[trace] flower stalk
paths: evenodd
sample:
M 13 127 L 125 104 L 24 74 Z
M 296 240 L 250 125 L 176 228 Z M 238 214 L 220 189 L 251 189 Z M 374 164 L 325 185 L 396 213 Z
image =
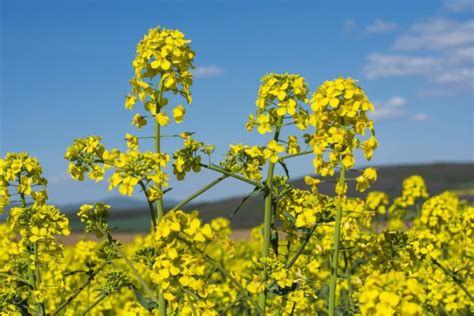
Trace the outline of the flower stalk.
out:
M 336 292 L 337 286 L 337 281 L 338 259 L 339 255 L 340 233 L 340 229 L 342 216 L 343 200 L 343 195 L 339 194 L 336 207 L 336 212 L 335 225 L 333 239 L 333 254 L 331 258 L 331 273 L 330 282 L 329 305 L 329 315 L 335 315 Z M 341 163 L 341 167 L 338 184 L 341 188 L 345 186 L 345 175 L 346 169 Z
M 275 163 L 269 160 L 268 164 L 266 184 L 266 189 L 264 201 L 264 230 L 263 243 L 261 257 L 264 258 L 269 256 L 270 252 L 270 242 L 272 229 L 273 207 L 273 197 L 272 193 L 273 189 L 273 179 Z M 258 302 L 260 309 L 265 312 L 266 301 L 267 297 L 267 289 L 265 288 L 263 292 L 259 295 Z M 279 137 L 282 120 L 281 116 L 278 121 L 274 135 L 273 140 L 277 141 Z M 262 281 L 266 282 L 266 280 L 262 280 Z

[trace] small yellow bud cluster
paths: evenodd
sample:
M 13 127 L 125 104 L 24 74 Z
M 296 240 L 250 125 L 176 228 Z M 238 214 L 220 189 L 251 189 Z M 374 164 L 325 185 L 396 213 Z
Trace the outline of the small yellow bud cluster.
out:
M 290 189 L 280 200 L 278 204 L 278 208 L 279 215 L 286 225 L 287 226 L 292 222 L 296 228 L 304 228 L 302 227 L 310 228 L 314 226 L 315 224 L 328 221 L 330 215 L 330 198 L 326 196 L 304 190 L 296 189 Z
M 47 199 L 46 187 L 47 181 L 46 179 L 42 177 L 42 168 L 36 158 L 31 157 L 26 153 L 9 153 L 2 159 L 0 159 L 0 215 L 3 211 L 5 206 L 9 204 L 11 200 L 11 195 L 15 193 L 19 194 L 25 198 L 30 197 L 38 204 L 43 204 Z M 9 192 L 12 188 L 16 192 Z M 35 187 L 40 188 L 35 190 Z
M 114 168 L 115 170 L 109 180 L 109 191 L 118 186 L 119 194 L 132 196 L 135 185 L 143 186 L 147 185 L 146 193 L 149 201 L 154 201 L 162 196 L 162 191 L 160 186 L 166 186 L 168 179 L 167 174 L 161 170 L 168 163 L 170 159 L 168 155 L 164 153 L 154 153 L 148 152 L 142 153 L 138 151 L 138 138 L 127 134 L 127 142 L 129 149 L 125 154 L 116 149 L 109 151 L 102 145 L 100 137 L 96 137 L 80 138 L 75 140 L 73 145 L 67 149 L 65 158 L 70 161 L 68 171 L 73 179 L 81 181 L 84 179 L 84 174 L 88 173 L 90 178 L 98 181 L 102 181 L 106 169 Z
M 418 282 L 416 278 L 406 276 L 404 272 L 395 271 L 391 271 L 387 273 L 381 273 L 375 270 L 367 278 L 360 292 L 359 302 L 361 314 L 366 315 L 423 315 L 423 304 L 425 300 L 425 292 L 422 285 Z
M 23 208 L 24 207 L 15 207 L 11 209 L 8 221 L 11 227 L 11 230 L 16 232 L 28 239 L 29 242 L 33 243 L 40 241 L 45 244 L 51 243 L 55 243 L 55 235 L 62 235 L 66 236 L 70 234 L 69 226 L 69 222 L 66 216 L 60 212 L 60 210 L 53 206 L 49 205 L 34 205 Z
M 448 192 L 443 193 L 429 199 L 423 204 L 421 212 L 420 221 L 422 225 L 426 225 L 429 230 L 434 233 L 439 233 L 442 231 L 453 234 L 457 233 L 461 227 L 457 225 L 453 225 L 453 219 L 459 216 L 459 198 L 454 193 Z M 449 221 L 452 225 L 447 225 Z
M 105 168 L 110 167 L 109 163 L 102 166 L 100 163 L 107 157 L 115 153 L 116 152 L 110 153 L 106 151 L 104 146 L 101 142 L 102 138 L 98 136 L 90 136 L 86 138 L 75 138 L 73 145 L 67 148 L 64 158 L 71 162 L 68 167 L 68 171 L 72 178 L 79 181 L 83 181 L 85 173 L 89 173 L 89 177 L 96 182 L 101 181 L 105 172 Z
M 94 205 L 85 204 L 80 207 L 80 209 L 77 215 L 78 215 L 82 223 L 86 224 L 85 231 L 88 232 L 95 232 L 97 236 L 102 236 L 107 231 L 108 227 L 108 219 L 110 214 L 109 212 L 110 206 L 103 203 L 97 203 Z
M 366 198 L 365 205 L 367 210 L 370 211 L 380 214 L 385 214 L 386 212 L 386 207 L 389 203 L 389 199 L 387 194 L 383 192 L 377 191 L 373 191 L 368 193 Z
M 422 177 L 415 175 L 409 177 L 403 181 L 403 188 L 401 197 L 397 198 L 394 202 L 395 205 L 405 208 L 416 204 L 420 199 L 424 199 L 428 197 L 428 193 L 427 192 L 425 183 Z
M 183 180 L 186 174 L 192 170 L 195 172 L 199 172 L 201 169 L 201 164 L 202 158 L 199 154 L 203 153 L 210 157 L 210 156 L 214 150 L 214 146 L 207 145 L 202 142 L 197 141 L 191 138 L 191 135 L 182 132 L 181 137 L 184 141 L 184 146 L 173 154 L 173 172 L 176 176 L 178 180 Z
M 268 147 L 254 146 L 251 147 L 247 145 L 240 144 L 234 145 L 230 145 L 230 149 L 227 153 L 225 159 L 221 162 L 221 166 L 228 171 L 240 173 L 245 177 L 257 181 L 261 181 L 262 177 L 262 167 L 265 163 L 267 158 L 275 160 L 275 156 L 278 161 L 278 152 L 280 152 L 284 149 L 274 142 L 270 142 Z
M 369 188 L 371 184 L 375 182 L 377 179 L 377 170 L 374 168 L 369 167 L 364 170 L 362 174 L 356 178 L 356 190 L 363 192 Z
M 250 114 L 246 127 L 250 132 L 256 126 L 260 134 L 270 133 L 277 125 L 281 125 L 282 119 L 288 114 L 299 128 L 303 130 L 307 127 L 308 114 L 301 104 L 307 103 L 308 88 L 304 78 L 299 75 L 289 74 L 276 74 L 270 73 L 261 78 L 262 83 L 259 90 L 256 103 L 257 107 L 256 116 Z

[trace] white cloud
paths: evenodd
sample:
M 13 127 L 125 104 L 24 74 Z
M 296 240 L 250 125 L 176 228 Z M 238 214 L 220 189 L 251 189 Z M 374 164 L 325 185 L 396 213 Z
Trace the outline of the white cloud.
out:
M 443 50 L 461 47 L 474 44 L 474 20 L 472 20 L 461 22 L 443 19 L 434 19 L 414 24 L 411 28 L 411 31 L 407 34 L 398 38 L 393 45 L 395 49 L 411 51 L 418 50 Z
M 396 119 L 407 119 L 417 121 L 426 121 L 430 119 L 430 115 L 423 113 L 417 113 L 413 114 L 406 110 L 406 106 L 407 104 L 406 99 L 400 96 L 394 96 L 386 100 L 379 102 L 375 102 L 375 111 L 369 114 L 371 118 L 377 121 Z
M 195 69 L 194 69 L 193 73 L 195 78 L 203 78 L 214 77 L 222 75 L 225 71 L 223 69 L 219 67 L 214 65 L 209 65 L 211 66 L 200 66 Z
M 471 0 L 445 0 L 444 7 L 446 10 L 454 12 L 458 12 L 473 11 L 474 9 L 474 2 Z
M 398 28 L 398 24 L 390 22 L 387 22 L 380 19 L 376 19 L 374 22 L 366 27 L 366 32 L 371 33 L 381 33 L 393 31 L 397 29 Z
M 388 100 L 385 104 L 387 106 L 401 108 L 399 107 L 403 107 L 406 105 L 406 101 L 403 97 L 399 96 L 394 96 Z
M 459 21 L 442 18 L 437 18 L 416 23 L 411 26 L 407 32 L 396 39 L 393 45 L 394 52 L 386 53 L 373 53 L 368 56 L 368 61 L 364 68 L 364 72 L 367 78 L 372 79 L 388 77 L 417 76 L 423 78 L 427 84 L 427 90 L 419 93 L 424 95 L 455 94 L 474 94 L 474 19 L 463 21 Z
M 439 61 L 435 58 L 430 56 L 424 57 L 415 57 L 400 55 L 372 54 L 368 56 L 368 63 L 364 68 L 365 75 L 370 79 L 373 79 L 385 77 L 401 76 L 416 75 L 423 75 L 432 71 L 432 69 L 438 67 Z
M 49 176 L 48 179 L 48 183 L 53 184 L 58 184 L 62 183 L 67 180 L 71 179 L 70 175 L 68 173 L 64 173 L 64 174 L 53 176 Z
M 431 119 L 431 118 L 428 114 L 424 113 L 416 113 L 411 116 L 411 119 L 415 121 L 426 121 Z
M 376 102 L 375 107 L 375 111 L 370 114 L 371 118 L 378 120 L 386 120 L 405 116 L 406 112 L 404 108 L 406 104 L 406 100 L 400 96 L 394 96 L 389 99 L 385 101 Z

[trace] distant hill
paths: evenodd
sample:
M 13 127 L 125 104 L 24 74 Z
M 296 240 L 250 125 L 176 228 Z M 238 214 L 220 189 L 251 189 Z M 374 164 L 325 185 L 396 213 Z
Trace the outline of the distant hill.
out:
M 433 164 L 420 164 L 378 167 L 378 181 L 372 186 L 372 190 L 383 191 L 387 193 L 392 197 L 398 196 L 401 192 L 402 181 L 410 175 L 421 175 L 425 180 L 430 194 L 436 194 L 449 189 L 455 189 L 474 188 L 474 163 L 435 163 Z M 147 231 L 151 225 L 146 204 L 134 201 L 132 205 L 126 204 L 117 205 L 116 209 L 112 208 L 111 227 L 117 227 L 119 231 Z M 187 211 L 198 209 L 203 220 L 208 221 L 216 217 L 222 217 L 231 218 L 231 213 L 241 202 L 244 196 L 228 198 L 211 202 L 190 204 L 183 209 Z M 236 215 L 232 219 L 232 225 L 234 229 L 252 227 L 263 221 L 263 197 L 260 195 L 247 200 Z M 319 188 L 323 194 L 333 194 L 333 184 L 321 184 Z M 292 181 L 297 188 L 306 188 L 304 180 L 300 178 Z M 71 217 L 73 228 L 78 228 L 77 216 Z M 362 195 L 349 189 L 349 194 L 356 196 Z M 168 203 L 174 206 L 175 203 Z

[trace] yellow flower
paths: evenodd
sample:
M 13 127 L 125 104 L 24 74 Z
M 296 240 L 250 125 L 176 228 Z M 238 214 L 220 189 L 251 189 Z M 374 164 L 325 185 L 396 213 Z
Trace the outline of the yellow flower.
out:
M 275 163 L 277 162 L 279 158 L 278 153 L 283 152 L 284 148 L 284 146 L 280 144 L 279 145 L 277 141 L 273 140 L 272 140 L 267 144 L 267 148 L 265 148 L 263 152 L 265 159 L 270 159 L 271 163 Z
M 182 123 L 184 118 L 185 112 L 186 114 L 186 110 L 181 104 L 177 106 L 173 109 L 173 117 L 177 124 L 178 123 Z
M 165 126 L 169 124 L 169 119 L 168 115 L 164 112 L 159 112 L 155 117 L 158 124 L 162 126 Z
M 126 195 L 130 196 L 133 194 L 133 190 L 134 186 L 138 184 L 139 180 L 133 177 L 128 176 L 124 178 L 123 178 L 121 182 L 119 187 L 119 191 L 122 195 Z

